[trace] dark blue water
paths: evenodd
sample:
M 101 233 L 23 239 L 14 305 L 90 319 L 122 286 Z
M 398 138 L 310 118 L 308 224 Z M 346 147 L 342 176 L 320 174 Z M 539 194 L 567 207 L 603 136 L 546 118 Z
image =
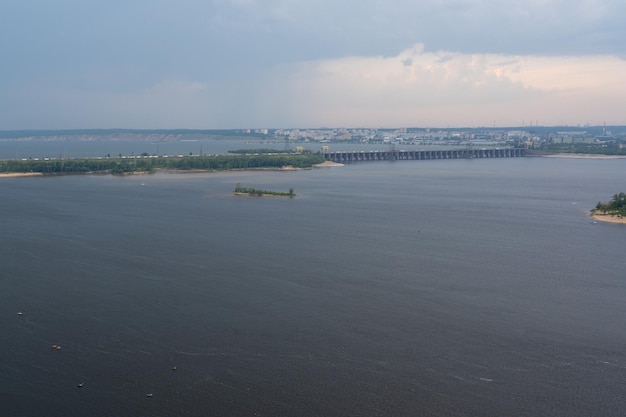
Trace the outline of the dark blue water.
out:
M 94 176 L 0 179 L 0 295 L 0 403 L 6 416 L 278 416 L 621 416 L 626 414 L 626 332 L 625 226 L 591 222 L 586 210 L 624 189 L 626 160 L 517 159 L 371 162 L 330 169 L 289 172 L 236 172 L 216 174 L 160 174 L 122 177 Z M 236 183 L 283 191 L 292 186 L 299 197 L 293 199 L 232 196 L 231 191 Z

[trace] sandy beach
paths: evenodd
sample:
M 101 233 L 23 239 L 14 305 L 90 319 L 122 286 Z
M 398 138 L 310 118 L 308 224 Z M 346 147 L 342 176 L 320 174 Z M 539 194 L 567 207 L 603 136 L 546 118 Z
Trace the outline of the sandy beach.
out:
M 330 161 L 325 161 L 325 162 L 318 164 L 313 165 L 314 168 L 333 167 L 344 166 L 344 164 L 334 162 Z
M 43 173 L 35 172 L 30 172 L 26 173 L 0 173 L 0 178 L 17 177 L 24 177 L 37 176 L 41 176 L 42 174 Z
M 622 216 L 598 213 L 597 213 L 593 211 L 591 213 L 591 217 L 595 220 L 605 222 L 615 223 L 622 224 L 626 224 L 626 219 Z

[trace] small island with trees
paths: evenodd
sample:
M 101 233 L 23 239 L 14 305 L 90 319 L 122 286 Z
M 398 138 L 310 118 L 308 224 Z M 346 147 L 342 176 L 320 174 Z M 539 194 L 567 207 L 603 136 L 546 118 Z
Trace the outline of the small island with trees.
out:
M 262 197 L 263 196 L 277 196 L 293 198 L 297 195 L 294 192 L 293 188 L 290 188 L 288 192 L 283 192 L 271 191 L 242 186 L 240 183 L 237 183 L 233 192 L 237 195 L 245 195 Z
M 596 220 L 608 222 L 626 224 L 626 193 L 622 192 L 618 194 L 614 194 L 611 201 L 605 202 L 599 201 L 595 207 L 591 212 L 592 217 Z

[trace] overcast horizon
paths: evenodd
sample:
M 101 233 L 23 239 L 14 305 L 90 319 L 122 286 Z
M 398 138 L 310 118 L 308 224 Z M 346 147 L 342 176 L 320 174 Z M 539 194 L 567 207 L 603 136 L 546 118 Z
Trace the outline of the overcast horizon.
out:
M 477 127 L 626 125 L 626 30 L 623 25 L 626 3 L 615 0 L 585 0 L 574 3 L 560 0 L 472 0 L 410 1 L 246 0 L 148 0 L 97 2 L 73 0 L 46 1 L 34 0 L 0 4 L 0 46 L 4 65 L 0 66 L 0 130 L 109 129 L 217 129 L 303 127 L 354 127 L 377 128 L 400 127 Z
M 606 124 L 600 125 L 583 124 L 569 125 L 540 125 L 530 124 L 518 126 L 459 126 L 455 127 L 447 126 L 381 126 L 372 128 L 359 126 L 328 127 L 322 126 L 284 126 L 280 127 L 272 126 L 261 128 L 240 127 L 236 128 L 196 128 L 137 128 L 119 128 L 115 127 L 107 128 L 64 128 L 42 129 L 0 129 L 0 138 L 10 138 L 11 134 L 24 133 L 46 133 L 51 132 L 55 133 L 70 132 L 74 133 L 89 132 L 115 133 L 120 132 L 138 133 L 147 132 L 187 132 L 191 134 L 207 133 L 212 134 L 223 131 L 243 133 L 247 131 L 252 134 L 260 134 L 264 131 L 272 132 L 279 131 L 298 130 L 302 132 L 320 130 L 346 130 L 350 131 L 361 130 L 396 131 L 403 130 L 428 130 L 433 132 L 451 130 L 522 130 L 533 131 L 537 129 L 551 131 L 555 129 L 572 129 L 572 131 L 583 131 L 587 129 L 595 130 L 602 129 L 621 129 L 626 128 L 626 124 L 622 125 L 610 125 Z M 620 130 L 619 135 L 624 134 Z

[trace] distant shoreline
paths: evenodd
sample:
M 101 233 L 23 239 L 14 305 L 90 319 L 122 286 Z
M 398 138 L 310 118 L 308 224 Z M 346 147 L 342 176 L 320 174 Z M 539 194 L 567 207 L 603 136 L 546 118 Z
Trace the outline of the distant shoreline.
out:
M 556 154 L 550 154 L 538 155 L 546 158 L 562 158 L 583 159 L 626 159 L 626 155 L 611 155 L 589 154 L 565 153 L 560 153 Z

